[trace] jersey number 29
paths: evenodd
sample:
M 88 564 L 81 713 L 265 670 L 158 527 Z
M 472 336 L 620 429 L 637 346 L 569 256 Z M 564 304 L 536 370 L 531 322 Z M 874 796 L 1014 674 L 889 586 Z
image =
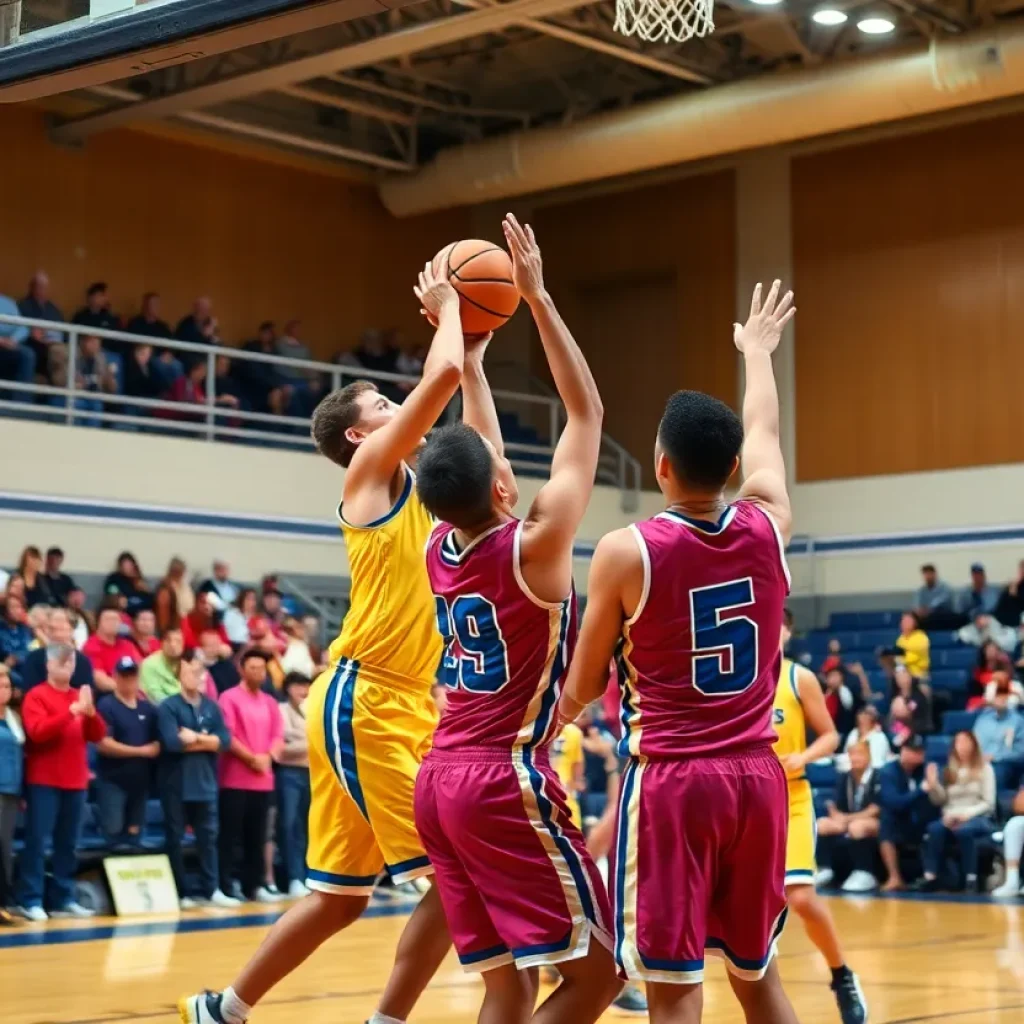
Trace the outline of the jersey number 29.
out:
M 450 605 L 442 596 L 435 596 L 438 625 L 445 647 L 442 665 L 442 683 L 453 688 L 462 688 L 473 693 L 496 693 L 510 681 L 506 645 L 499 626 L 494 605 L 482 596 L 474 594 L 456 597 Z

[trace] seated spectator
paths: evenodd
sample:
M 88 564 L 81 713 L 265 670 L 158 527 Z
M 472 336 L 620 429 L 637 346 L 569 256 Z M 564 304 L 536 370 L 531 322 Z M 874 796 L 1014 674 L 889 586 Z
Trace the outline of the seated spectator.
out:
M 1003 831 L 1004 853 L 1006 876 L 1004 883 L 992 892 L 993 899 L 1014 899 L 1021 895 L 1021 884 L 1020 865 L 1024 848 L 1024 785 L 1014 797 L 1011 807 L 1012 816 L 1006 824 Z
M 60 547 L 49 547 L 46 553 L 43 577 L 43 582 L 49 594 L 51 604 L 62 606 L 67 606 L 70 593 L 75 589 L 75 584 L 72 578 L 61 570 L 64 559 L 64 553 Z
M 283 744 L 284 726 L 278 704 L 263 688 L 267 678 L 266 657 L 261 653 L 252 649 L 243 654 L 241 660 L 242 682 L 220 696 L 220 707 L 231 738 L 230 748 L 220 765 L 220 806 L 221 840 L 219 853 L 222 891 L 232 893 L 235 846 L 241 845 L 241 891 L 247 899 L 275 903 L 277 898 L 261 883 L 264 875 L 263 854 L 274 787 L 273 763 L 280 755 Z
M 194 406 L 206 406 L 206 393 L 204 385 L 207 374 L 207 366 L 205 360 L 193 359 L 189 363 L 185 373 L 174 379 L 162 397 L 168 401 Z M 186 412 L 182 410 L 161 408 L 154 411 L 161 418 L 183 421 L 201 421 L 205 415 L 197 411 Z
M 163 635 L 161 642 L 161 649 L 145 658 L 141 664 L 140 673 L 140 682 L 143 693 L 152 704 L 157 705 L 179 692 L 180 664 L 184 650 L 182 632 L 179 627 L 170 627 Z
M 281 642 L 282 651 L 288 642 L 283 630 L 283 623 L 287 613 L 283 605 L 283 594 L 273 586 L 265 586 L 262 597 L 261 606 L 261 615 L 266 621 L 275 637 Z
M 421 344 L 415 344 L 404 350 L 400 351 L 396 365 L 397 372 L 417 379 L 421 377 L 427 352 L 426 347 Z M 400 387 L 403 392 L 408 393 L 415 385 L 411 382 L 407 383 L 403 382 Z
M 199 593 L 208 592 L 211 596 L 211 602 L 215 611 L 222 614 L 237 600 L 240 591 L 238 586 L 230 580 L 230 566 L 226 561 L 218 559 L 213 562 L 212 569 L 212 576 L 201 584 Z
M 215 376 L 213 384 L 213 390 L 216 404 L 231 409 L 245 408 L 246 404 L 243 388 L 236 375 L 233 360 L 226 355 L 217 355 L 215 362 Z M 228 421 L 236 425 L 240 422 L 239 417 Z
M 148 400 L 158 400 L 170 386 L 173 378 L 163 371 L 160 364 L 154 356 L 152 346 L 139 344 L 131 347 L 124 357 L 124 374 L 123 391 L 126 396 Z M 144 412 L 147 407 L 141 407 Z
M 33 632 L 34 638 L 30 646 L 30 652 L 40 648 L 45 648 L 48 642 L 47 630 L 50 610 L 48 605 L 36 605 L 27 612 L 27 623 Z
M 618 762 L 615 737 L 604 721 L 600 706 L 595 704 L 584 711 L 577 722 L 583 732 L 582 741 L 584 757 L 585 790 L 580 797 L 581 811 L 584 823 L 602 818 L 606 810 L 613 780 L 618 777 Z
M 225 648 L 221 635 L 217 630 L 206 630 L 201 633 L 199 652 L 201 660 L 212 681 L 218 696 L 240 683 L 239 669 L 231 656 L 231 647 Z
M 218 634 L 224 647 L 223 656 L 230 656 L 231 650 L 227 635 L 222 626 L 218 623 L 209 591 L 201 591 L 196 595 L 194 607 L 181 621 L 181 627 L 185 648 L 199 648 L 200 638 L 205 631 L 212 631 Z
M 45 647 L 39 647 L 30 652 L 23 663 L 21 675 L 21 688 L 24 693 L 46 681 L 47 667 L 47 652 Z M 75 646 L 70 612 L 63 608 L 54 608 L 49 610 L 47 625 L 48 641 L 52 644 Z M 75 689 L 85 686 L 93 688 L 95 684 L 93 668 L 88 656 L 76 657 L 70 686 Z
M 953 594 L 948 585 L 939 579 L 935 565 L 925 564 L 921 570 L 924 584 L 917 590 L 915 611 L 920 626 L 929 629 L 951 629 L 963 624 L 963 617 L 954 610 Z
M 1016 628 L 1024 621 L 1024 560 L 1020 560 L 1015 576 L 1002 591 L 994 614 L 1002 624 Z
M 74 314 L 72 323 L 83 327 L 114 331 L 120 330 L 122 320 L 111 311 L 110 300 L 106 283 L 98 282 L 89 286 L 86 293 L 86 304 Z M 108 341 L 104 344 L 116 353 L 124 350 L 121 343 Z
M 236 375 L 248 404 L 253 410 L 280 415 L 286 413 L 292 401 L 293 388 L 278 366 L 272 363 L 249 360 L 240 360 L 236 369 Z M 267 355 L 277 355 L 277 343 L 274 322 L 266 321 L 260 325 L 257 338 L 244 344 L 243 351 Z
M 846 684 L 846 675 L 841 667 L 834 667 L 825 675 L 825 704 L 839 735 L 844 736 L 854 728 L 856 710 L 860 705 L 853 692 Z
M 304 883 L 307 874 L 306 859 L 308 836 L 307 829 L 310 801 L 310 782 L 306 718 L 303 709 L 309 693 L 310 679 L 298 673 L 290 673 L 285 677 L 283 688 L 286 699 L 279 707 L 283 722 L 283 742 L 277 759 L 276 786 L 278 813 L 278 845 L 284 870 L 288 895 L 296 899 L 309 894 L 309 890 Z
M 956 734 L 946 768 L 940 775 L 939 766 L 932 762 L 927 765 L 925 787 L 932 803 L 942 811 L 942 817 L 928 825 L 923 855 L 924 875 L 915 888 L 924 891 L 936 891 L 944 886 L 939 876 L 943 869 L 947 846 L 955 845 L 959 855 L 962 884 L 969 890 L 976 890 L 978 878 L 978 841 L 990 835 L 995 830 L 996 780 L 992 766 L 985 761 L 976 738 L 970 731 L 964 730 Z
M 84 645 L 82 653 L 91 662 L 97 691 L 104 693 L 112 692 L 115 688 L 114 675 L 115 666 L 123 658 L 134 658 L 137 650 L 130 640 L 120 634 L 121 624 L 121 614 L 118 608 L 111 603 L 105 603 L 98 614 L 96 631 Z
M 975 613 L 972 622 L 958 630 L 956 635 L 960 642 L 966 644 L 980 648 L 986 643 L 990 641 L 996 644 L 999 648 L 1008 653 L 1012 653 L 1016 649 L 1017 639 L 1016 630 L 1011 627 L 1004 626 L 1000 623 L 987 612 L 980 611 Z
M 131 552 L 125 551 L 118 555 L 115 571 L 109 574 L 104 581 L 104 593 L 108 595 L 115 593 L 125 598 L 127 611 L 130 616 L 139 607 L 152 607 L 153 598 L 136 559 Z
M 36 353 L 29 343 L 29 328 L 0 323 L 0 380 L 13 381 L 22 384 L 33 384 L 36 368 Z M 16 303 L 7 296 L 0 295 L 0 315 L 11 316 L 19 316 L 20 312 Z M 34 396 L 26 394 L 22 396 L 25 401 L 32 402 Z M 6 390 L 1 390 L 0 397 L 10 397 Z
M 253 588 L 243 588 L 234 602 L 225 610 L 222 623 L 232 647 L 237 650 L 250 642 L 249 621 L 257 615 L 258 607 L 256 592 Z
M 119 391 L 118 364 L 110 361 L 102 349 L 99 337 L 94 335 L 83 335 L 79 337 L 75 371 L 75 387 L 77 391 L 93 395 L 115 394 Z M 56 387 L 68 387 L 68 346 L 51 349 L 49 363 L 49 382 Z M 75 409 L 94 413 L 102 411 L 103 404 L 99 397 L 75 397 L 74 404 Z M 67 404 L 67 398 L 55 397 L 51 400 L 53 405 L 63 406 Z M 81 420 L 87 425 L 96 426 L 100 421 L 93 417 L 86 417 Z
M 132 624 L 127 639 L 136 648 L 134 656 L 140 662 L 161 649 L 160 641 L 156 635 L 156 621 L 155 614 L 150 608 L 139 608 L 131 618 Z
M 895 746 L 900 747 L 907 738 L 914 735 L 925 735 L 934 732 L 933 706 L 931 689 L 927 684 L 912 675 L 904 663 L 896 663 L 891 696 L 889 718 L 889 729 Z
M 44 921 L 48 916 L 43 906 L 47 847 L 52 845 L 51 914 L 56 917 L 90 917 L 94 914 L 75 901 L 76 846 L 85 805 L 89 776 L 87 742 L 97 743 L 105 736 L 105 723 L 97 714 L 89 687 L 72 690 L 70 684 L 76 653 L 71 646 L 56 644 L 48 648 L 48 681 L 27 693 L 22 708 L 26 745 L 25 774 L 27 805 L 24 846 L 19 861 L 20 890 L 19 899 L 22 914 L 30 921 Z
M 836 638 L 832 638 L 828 640 L 827 649 L 827 654 L 820 668 L 820 674 L 823 678 L 831 671 L 835 669 L 843 669 L 844 665 L 841 647 L 841 642 Z
M 95 616 L 86 606 L 86 596 L 84 590 L 77 586 L 69 593 L 68 602 L 68 609 L 71 618 L 74 638 L 74 645 L 77 650 L 81 650 L 88 638 L 95 629 Z
M 64 323 L 64 317 L 60 309 L 50 299 L 50 281 L 47 274 L 40 270 L 31 278 L 26 296 L 18 302 L 18 310 L 21 316 L 26 318 Z M 60 352 L 66 341 L 65 336 L 62 331 L 38 327 L 29 329 L 28 343 L 35 355 L 37 372 L 48 374 L 50 351 Z
M 879 773 L 879 804 L 881 809 L 879 830 L 880 852 L 888 874 L 882 891 L 895 891 L 905 889 L 905 884 L 900 865 L 900 855 L 916 851 L 922 842 L 928 825 L 937 815 L 929 799 L 927 790 L 923 788 L 924 778 L 925 745 L 922 737 L 912 734 L 902 743 L 898 759 L 890 762 Z
M 981 614 L 990 615 L 994 613 L 999 599 L 999 590 L 988 583 L 985 567 L 979 563 L 975 563 L 970 566 L 971 582 L 961 593 L 958 600 L 958 611 L 969 619 Z
M 1007 671 L 998 671 L 993 674 L 991 681 L 986 685 L 984 699 L 986 705 L 992 704 L 997 694 L 1004 691 L 1008 696 L 1007 706 L 1012 710 L 1018 710 L 1024 700 L 1024 685 L 1019 680 L 1011 678 Z
M 1011 661 L 1008 655 L 993 640 L 987 640 L 981 646 L 975 667 L 971 672 L 968 690 L 967 710 L 975 710 L 985 705 L 986 701 L 985 696 L 988 685 L 993 681 L 998 673 L 1009 674 L 1012 670 Z
M 139 691 L 139 666 L 133 657 L 125 656 L 115 666 L 115 690 L 97 700 L 97 711 L 106 724 L 106 736 L 98 743 L 97 788 L 97 808 L 100 827 L 111 846 L 140 847 L 146 810 L 146 803 L 153 778 L 152 767 L 160 752 L 156 710 Z
M 23 665 L 30 652 L 31 646 L 35 638 L 35 634 L 27 622 L 27 611 L 21 598 L 12 593 L 9 587 L 3 607 L 3 613 L 0 617 L 0 659 L 8 668 L 15 689 L 23 690 L 22 671 Z
M 850 768 L 838 776 L 833 800 L 827 803 L 828 814 L 817 821 L 817 860 L 820 868 L 815 883 L 826 886 L 838 881 L 845 892 L 867 892 L 877 888 L 874 867 L 880 823 L 880 777 L 872 763 L 868 741 L 857 739 L 848 749 Z
M 903 653 L 903 659 L 910 673 L 917 678 L 927 678 L 930 671 L 930 641 L 928 636 L 923 630 L 918 616 L 912 612 L 905 612 L 901 618 L 900 626 L 901 632 L 894 643 Z
M 206 296 L 195 299 L 191 312 L 180 320 L 175 331 L 175 336 L 178 340 L 196 344 L 203 344 L 207 343 L 208 338 L 203 329 L 205 323 L 212 319 L 212 300 Z
M 22 798 L 24 733 L 19 716 L 10 706 L 14 694 L 8 668 L 0 663 L 0 925 L 8 925 L 14 922 L 7 908 L 14 905 L 13 866 L 14 836 Z
M 282 669 L 287 674 L 298 673 L 311 680 L 317 673 L 317 664 L 313 658 L 305 638 L 305 629 L 297 619 L 289 616 L 284 619 L 283 626 L 283 631 L 287 639 L 287 645 L 280 659 Z
M 1024 767 L 1024 716 L 1009 707 L 1010 691 L 1008 685 L 997 689 L 990 704 L 982 709 L 975 720 L 974 733 L 985 759 L 991 763 L 995 772 L 998 789 L 1015 789 L 1020 782 Z
M 143 298 L 139 314 L 130 320 L 126 328 L 127 333 L 160 339 L 169 339 L 173 336 L 168 324 L 160 318 L 160 296 L 154 292 L 149 292 Z
M 218 705 L 202 693 L 201 668 L 195 662 L 181 661 L 179 689 L 160 704 L 157 714 L 161 752 L 158 764 L 158 786 L 165 816 L 166 848 L 177 887 L 182 910 L 194 909 L 200 902 L 219 907 L 237 907 L 241 902 L 226 895 L 219 887 L 219 867 L 218 758 L 230 747 L 231 738 Z M 195 834 L 201 885 L 198 900 L 190 895 L 181 844 L 187 827 Z
M 311 655 L 319 671 L 327 667 L 327 652 L 323 645 L 323 633 L 321 620 L 314 614 L 307 614 L 302 617 L 302 624 L 306 642 L 309 647 Z
M 295 366 L 277 366 L 278 371 L 290 382 L 293 393 L 288 411 L 292 416 L 310 417 L 324 391 L 323 375 L 315 369 L 306 370 Z M 294 319 L 287 322 L 283 333 L 276 343 L 277 354 L 288 359 L 312 362 L 313 356 L 308 346 L 299 338 L 301 321 Z
M 248 648 L 262 652 L 267 659 L 269 678 L 274 693 L 279 693 L 285 673 L 280 664 L 279 656 L 283 650 L 285 645 L 273 633 L 266 619 L 258 616 L 250 621 L 249 625 L 251 640 Z
M 25 591 L 24 596 L 26 608 L 31 608 L 38 604 L 51 604 L 51 596 L 43 571 L 43 558 L 39 548 L 34 546 L 26 546 L 21 553 L 16 573 L 24 582 Z
M 186 574 L 186 566 L 183 560 L 176 557 L 171 559 L 165 576 L 157 588 L 154 601 L 154 609 L 156 613 L 158 634 L 162 635 L 170 628 L 180 628 L 182 618 L 190 613 L 195 604 L 195 596 Z
M 882 727 L 880 714 L 874 705 L 866 705 L 857 712 L 855 729 L 850 732 L 845 744 L 847 754 L 857 743 L 865 743 L 869 751 L 871 768 L 881 769 L 892 757 L 892 748 L 888 737 Z

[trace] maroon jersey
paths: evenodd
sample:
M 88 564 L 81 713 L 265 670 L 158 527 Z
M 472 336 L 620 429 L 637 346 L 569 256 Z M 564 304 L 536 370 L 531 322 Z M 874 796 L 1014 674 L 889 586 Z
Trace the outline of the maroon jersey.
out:
M 455 543 L 455 529 L 444 523 L 436 528 L 427 544 L 426 557 L 429 580 L 435 596 L 439 627 L 445 646 L 440 679 L 449 689 L 447 707 L 435 734 L 434 746 L 440 750 L 471 746 L 532 747 L 550 743 L 561 686 L 576 640 L 576 593 L 559 603 L 542 602 L 530 592 L 520 570 L 521 521 L 511 519 L 479 536 L 460 552 Z
M 741 501 L 729 506 L 717 523 L 694 520 L 670 509 L 631 528 L 642 553 L 645 583 L 639 606 L 625 627 L 620 657 L 624 732 L 619 752 L 662 759 L 720 755 L 773 743 L 772 710 L 780 666 L 780 633 L 789 580 L 781 536 L 769 515 L 754 503 Z

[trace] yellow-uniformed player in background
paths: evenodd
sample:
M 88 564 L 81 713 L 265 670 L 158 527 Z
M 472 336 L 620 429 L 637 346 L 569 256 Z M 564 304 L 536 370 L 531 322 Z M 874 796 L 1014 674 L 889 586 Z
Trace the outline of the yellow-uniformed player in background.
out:
M 823 692 L 816 676 L 809 670 L 783 657 L 773 712 L 773 722 L 777 737 L 774 748 L 786 772 L 789 792 L 789 824 L 787 842 L 785 884 L 789 907 L 801 917 L 809 938 L 825 957 L 832 974 L 831 987 L 836 999 L 843 1024 L 866 1024 L 868 1009 L 858 978 L 846 964 L 835 925 L 827 905 L 818 895 L 815 888 L 816 863 L 815 856 L 816 834 L 813 795 L 806 773 L 807 764 L 835 753 L 839 743 L 839 736 L 825 703 Z M 782 648 L 789 642 L 790 631 L 783 626 Z M 817 738 L 808 745 L 808 726 Z
M 416 494 L 410 461 L 460 385 L 465 355 L 458 296 L 447 280 L 435 278 L 428 263 L 415 290 L 424 311 L 439 325 L 419 382 L 400 407 L 363 380 L 326 396 L 314 413 L 312 433 L 319 452 L 346 469 L 338 516 L 348 552 L 351 580 L 350 606 L 339 637 L 330 647 L 331 668 L 315 681 L 307 704 L 311 789 L 307 885 L 312 891 L 278 920 L 259 949 L 229 989 L 184 997 L 178 1005 L 184 1024 L 244 1024 L 252 1007 L 336 932 L 359 919 L 382 868 L 398 883 L 433 873 L 413 823 L 413 790 L 418 767 L 429 746 L 438 717 L 431 694 L 442 651 L 433 596 L 426 573 L 424 549 L 434 524 Z M 437 890 L 430 888 L 414 911 L 400 939 L 394 969 L 370 1024 L 403 1024 L 451 945 Z
M 568 723 L 550 748 L 550 758 L 552 767 L 556 773 L 566 793 L 566 801 L 571 813 L 572 822 L 582 830 L 582 819 L 578 796 L 585 789 L 584 766 L 583 733 L 579 726 L 574 723 Z

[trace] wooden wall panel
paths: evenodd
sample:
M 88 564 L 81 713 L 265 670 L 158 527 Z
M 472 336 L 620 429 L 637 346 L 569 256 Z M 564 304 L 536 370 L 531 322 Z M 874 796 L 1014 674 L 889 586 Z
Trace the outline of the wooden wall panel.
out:
M 0 178 L 0 291 L 19 299 L 37 267 L 50 273 L 55 299 L 68 317 L 82 304 L 85 288 L 95 279 L 109 282 L 116 312 L 133 316 L 144 292 L 157 289 L 163 297 L 164 316 L 173 326 L 199 294 L 212 296 L 225 341 L 235 343 L 253 335 L 260 320 L 301 317 L 307 342 L 323 357 L 354 345 L 363 328 L 396 326 L 411 335 L 423 331 L 411 288 L 421 264 L 445 243 L 468 233 L 468 208 L 398 222 L 385 211 L 372 188 L 315 172 L 139 132 L 120 131 L 98 136 L 79 149 L 56 146 L 47 140 L 42 112 L 32 108 L 0 105 L 0 132 L 6 143 Z
M 593 365 L 606 409 L 606 429 L 640 459 L 652 484 L 652 454 L 656 427 L 668 395 L 681 388 L 704 390 L 734 405 L 737 399 L 738 367 L 731 339 L 734 305 L 736 244 L 734 175 L 729 171 L 539 209 L 535 218 L 548 286 Z M 545 361 L 537 341 L 532 362 L 536 373 Z
M 1024 116 L 1015 116 L 807 156 L 794 161 L 792 179 L 794 270 L 798 307 L 796 361 L 798 478 L 806 481 L 1007 463 L 1024 460 L 1024 433 L 1020 429 L 1021 382 L 1024 378 L 1024 188 Z

